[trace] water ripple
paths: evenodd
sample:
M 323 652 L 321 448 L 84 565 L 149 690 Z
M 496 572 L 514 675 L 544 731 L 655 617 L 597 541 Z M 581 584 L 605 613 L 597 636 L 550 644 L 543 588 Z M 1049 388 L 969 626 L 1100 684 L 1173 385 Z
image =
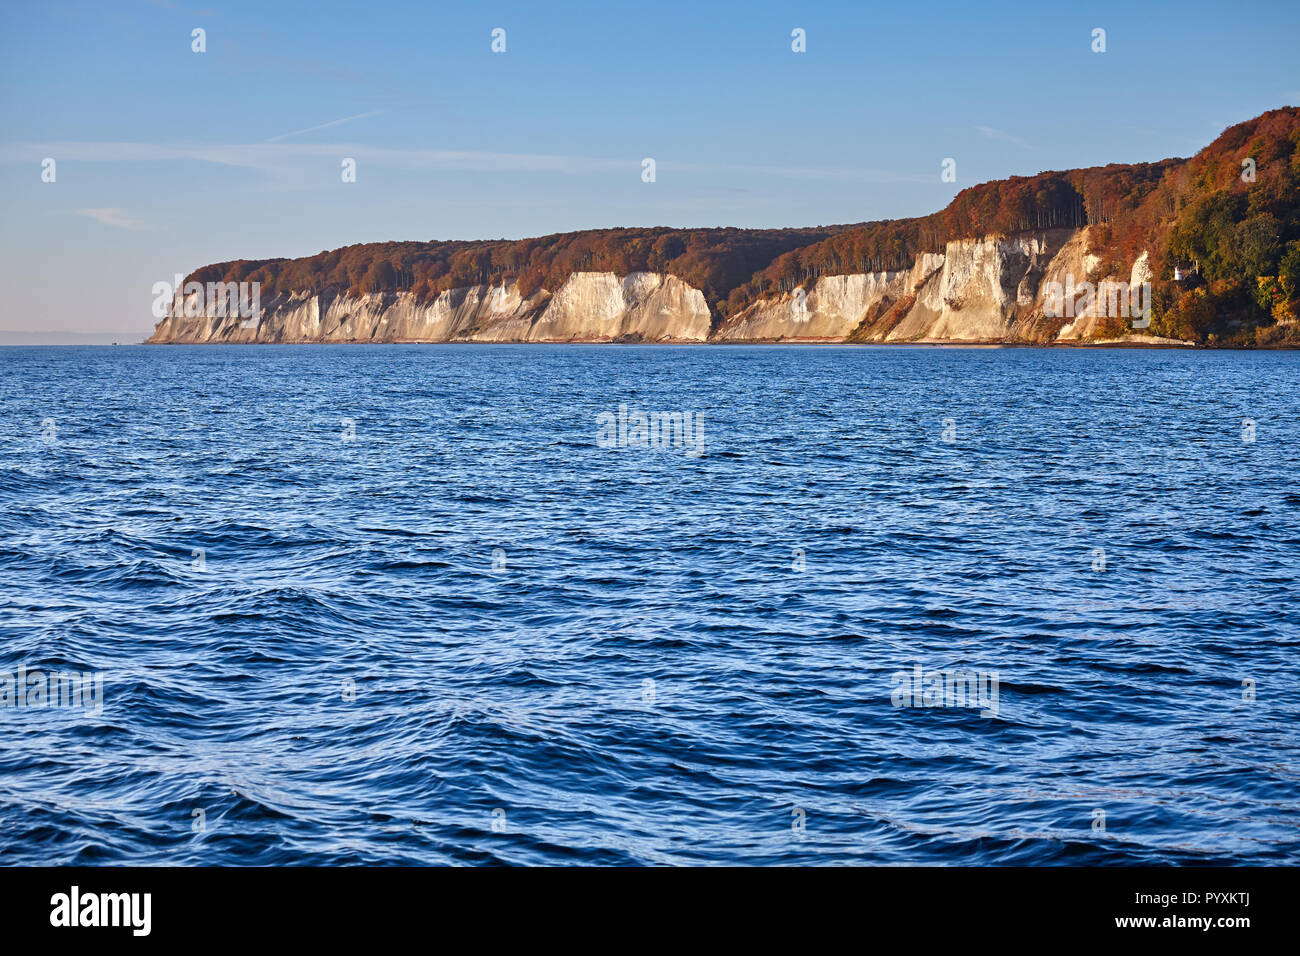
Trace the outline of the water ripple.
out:
M 1286 354 L 803 347 L 0 348 L 0 672 L 103 673 L 103 707 L 0 707 L 0 818 L 5 863 L 473 864 L 856 863 L 1112 864 L 1293 863 L 1300 859 L 1300 648 L 1295 585 L 1300 529 L 1294 462 L 1300 427 L 1300 355 Z M 707 453 L 599 447 L 596 415 L 620 406 L 701 414 Z M 998 674 L 996 708 L 895 706 L 919 665 L 925 673 Z

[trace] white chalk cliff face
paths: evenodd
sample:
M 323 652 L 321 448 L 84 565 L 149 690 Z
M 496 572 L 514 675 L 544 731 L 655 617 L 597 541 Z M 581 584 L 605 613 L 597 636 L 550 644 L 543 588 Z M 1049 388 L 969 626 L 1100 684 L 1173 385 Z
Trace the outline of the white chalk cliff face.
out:
M 633 338 L 651 342 L 670 341 L 705 341 L 710 330 L 710 313 L 703 293 L 673 276 L 650 273 L 632 273 L 622 279 L 611 273 L 579 273 L 570 277 L 547 303 L 524 339 L 533 342 L 606 341 Z
M 148 341 L 167 343 L 442 342 L 681 342 L 732 341 L 990 342 L 1071 341 L 1093 337 L 1096 319 L 1078 318 L 1059 327 L 1042 323 L 1045 283 L 1073 277 L 1074 284 L 1112 278 L 1138 283 L 1150 278 L 1145 252 L 1124 276 L 1098 276 L 1099 260 L 1088 253 L 1088 230 L 1046 230 L 1009 237 L 992 236 L 948 242 L 942 254 L 924 253 L 905 271 L 821 276 L 809 287 L 758 301 L 714 327 L 703 293 L 674 276 L 652 273 L 574 273 L 553 293 L 543 289 L 525 299 L 514 284 L 462 288 L 443 292 L 431 302 L 420 303 L 409 293 L 379 293 L 357 297 L 304 294 L 263 301 L 260 319 L 185 315 L 187 302 L 177 304 Z
M 1038 300 L 1042 277 L 1064 238 L 1052 231 L 1029 237 L 968 239 L 948 242 L 941 267 L 916 290 L 916 301 L 901 321 L 882 336 L 885 341 L 1015 341 L 1023 337 L 1016 321 L 1033 309 Z
M 354 297 L 309 294 L 284 297 L 263 303 L 261 318 L 186 316 L 186 308 L 196 297 L 177 304 L 158 326 L 150 342 L 193 343 L 418 342 L 541 342 L 638 340 L 651 342 L 704 341 L 709 334 L 710 314 L 702 293 L 673 276 L 637 272 L 621 278 L 611 273 L 575 273 L 552 295 L 544 290 L 524 299 L 515 285 L 476 286 L 445 291 L 430 302 L 420 304 L 411 293 L 378 293 Z
M 918 255 L 910 271 L 821 277 L 809 288 L 758 301 L 723 323 L 712 337 L 719 340 L 751 340 L 964 343 L 994 343 L 1075 341 L 1092 338 L 1098 319 L 1084 315 L 1059 328 L 1060 322 L 1044 321 L 1047 282 L 1079 284 L 1114 279 L 1135 285 L 1151 279 L 1147 253 L 1143 252 L 1126 276 L 1100 275 L 1101 260 L 1088 252 L 1088 229 L 1047 229 L 1011 237 L 992 236 L 948 242 L 943 253 Z
M 818 278 L 809 291 L 802 289 L 776 299 L 761 300 L 726 322 L 718 330 L 716 338 L 731 341 L 776 340 L 839 341 L 846 339 L 859 325 L 867 309 L 873 304 L 902 294 L 909 273 L 900 271 L 826 276 Z
M 944 256 L 928 253 L 918 256 L 911 270 L 826 276 L 819 277 L 809 290 L 799 289 L 773 299 L 761 299 L 726 321 L 718 329 L 713 338 L 724 341 L 844 341 L 854 335 L 866 321 L 890 310 L 895 310 L 944 265 Z

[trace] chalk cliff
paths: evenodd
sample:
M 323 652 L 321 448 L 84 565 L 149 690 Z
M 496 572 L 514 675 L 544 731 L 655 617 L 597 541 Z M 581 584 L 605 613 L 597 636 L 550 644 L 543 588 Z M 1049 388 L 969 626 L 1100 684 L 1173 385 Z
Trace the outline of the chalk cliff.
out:
M 205 314 L 203 298 L 193 294 L 178 300 L 149 341 L 159 343 L 456 342 L 840 342 L 1014 342 L 1077 341 L 1094 337 L 1098 320 L 1090 315 L 1054 323 L 1044 320 L 1045 284 L 1116 279 L 1137 284 L 1150 278 L 1145 252 L 1123 276 L 1100 276 L 1100 259 L 1088 252 L 1088 228 L 950 241 L 942 253 L 920 253 L 909 270 L 829 275 L 774 298 L 763 298 L 724 321 L 711 313 L 702 291 L 671 275 L 641 272 L 621 276 L 607 272 L 575 272 L 553 293 L 541 288 L 525 298 L 515 282 L 450 289 L 423 303 L 408 291 L 347 296 L 324 293 L 280 295 L 262 304 L 260 318 Z
M 447 342 L 609 342 L 613 341 L 700 342 L 709 337 L 710 315 L 703 294 L 672 275 L 633 273 L 621 278 L 611 273 L 575 273 L 553 294 L 542 289 L 528 297 L 521 296 L 516 282 L 445 290 L 430 302 L 419 302 L 411 292 L 374 293 L 359 296 L 308 294 L 281 296 L 261 304 L 261 317 L 244 319 L 234 315 L 206 315 L 203 299 L 195 294 L 179 299 L 148 341 L 162 343 Z

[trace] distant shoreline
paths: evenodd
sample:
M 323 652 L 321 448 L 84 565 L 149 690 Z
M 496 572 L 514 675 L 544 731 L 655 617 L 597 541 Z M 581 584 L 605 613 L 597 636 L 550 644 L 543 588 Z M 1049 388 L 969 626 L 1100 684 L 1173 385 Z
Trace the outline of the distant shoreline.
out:
M 201 343 L 133 341 L 113 342 L 0 342 L 0 348 L 56 348 L 173 347 L 210 348 L 246 347 L 431 346 L 503 347 L 519 346 L 656 347 L 844 347 L 874 349 L 977 349 L 1110 350 L 1122 351 L 1143 350 L 1242 352 L 1298 351 L 1295 345 L 1237 346 L 1174 342 L 1074 342 L 1029 343 L 1023 342 L 849 342 L 834 340 L 788 340 L 721 341 L 619 341 L 514 342 L 401 340 L 379 342 L 367 340 L 283 342 L 205 342 Z

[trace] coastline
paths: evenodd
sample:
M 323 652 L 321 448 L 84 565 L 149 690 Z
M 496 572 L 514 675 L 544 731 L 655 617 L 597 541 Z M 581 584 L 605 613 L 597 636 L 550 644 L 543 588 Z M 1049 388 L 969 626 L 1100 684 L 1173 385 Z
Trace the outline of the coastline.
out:
M 205 342 L 145 341 L 124 344 L 135 346 L 235 347 L 240 346 L 272 347 L 301 346 L 400 346 L 423 345 L 488 347 L 513 346 L 544 347 L 548 346 L 699 347 L 845 347 L 871 349 L 941 348 L 946 349 L 1017 349 L 1227 351 L 1256 352 L 1300 350 L 1300 346 L 1285 344 L 1254 346 L 1206 344 L 1172 340 L 1131 342 L 1114 340 L 1093 342 L 1067 341 L 1043 342 L 963 341 L 869 342 L 855 342 L 831 339 L 759 339 L 740 341 L 665 340 L 647 341 L 574 340 L 547 342 L 519 340 L 492 341 L 371 340 L 310 340 L 277 342 L 255 341 L 248 342 L 220 341 Z

